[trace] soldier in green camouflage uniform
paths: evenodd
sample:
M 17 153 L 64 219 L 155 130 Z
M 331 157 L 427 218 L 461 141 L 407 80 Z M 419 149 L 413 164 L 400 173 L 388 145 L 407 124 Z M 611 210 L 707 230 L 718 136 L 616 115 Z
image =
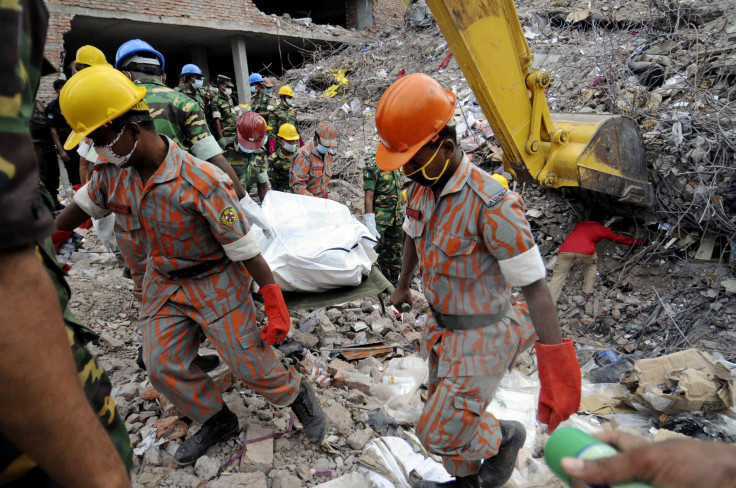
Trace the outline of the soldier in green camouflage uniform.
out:
M 148 105 L 157 132 L 170 137 L 184 150 L 201 159 L 208 160 L 223 152 L 210 132 L 199 102 L 182 93 L 178 93 L 165 85 L 158 79 L 151 77 L 141 77 L 133 81 L 138 85 L 145 86 L 147 90 L 145 100 Z
M 291 167 L 295 154 L 299 147 L 298 143 L 300 137 L 295 126 L 288 124 L 284 124 L 278 128 L 277 139 L 279 147 L 268 159 L 269 177 L 271 184 L 273 190 L 290 193 L 293 191 L 290 186 L 290 177 Z
M 236 128 L 237 116 L 234 110 L 235 105 L 231 96 L 232 89 L 233 85 L 229 77 L 222 75 L 218 75 L 217 79 L 218 93 L 211 101 L 212 111 L 215 128 L 215 134 L 218 141 L 234 136 L 236 132 Z
M 396 283 L 400 274 L 405 234 L 402 228 L 404 217 L 402 190 L 400 170 L 389 172 L 381 170 L 374 162 L 364 169 L 365 214 L 375 213 L 375 228 L 380 235 L 376 249 L 379 267 L 384 274 L 392 283 Z
M 279 148 L 277 138 L 277 133 L 280 127 L 284 124 L 290 124 L 298 129 L 297 115 L 296 110 L 292 107 L 294 97 L 293 92 L 289 86 L 282 86 L 279 91 L 279 102 L 268 115 L 267 124 L 270 128 L 268 133 L 269 139 L 269 153 L 272 154 Z
M 58 293 L 68 342 L 81 384 L 92 409 L 89 413 L 64 410 L 70 403 L 56 404 L 58 410 L 48 412 L 49 417 L 33 418 L 34 432 L 26 432 L 33 449 L 31 456 L 24 454 L 0 432 L 0 484 L 12 483 L 16 486 L 58 486 L 35 461 L 63 476 L 67 482 L 101 487 L 99 476 L 106 476 L 108 486 L 122 486 L 123 464 L 130 476 L 133 463 L 130 441 L 123 421 L 117 413 L 111 394 L 110 380 L 95 358 L 84 348 L 83 341 L 95 336 L 73 317 L 66 307 L 69 291 L 49 236 L 53 230 L 52 214 L 53 202 L 48 192 L 39 192 L 38 172 L 28 126 L 40 77 L 48 14 L 41 0 L 15 0 L 0 3 L 0 16 L 3 20 L 1 62 L 6 69 L 0 74 L 0 96 L 4 101 L 0 106 L 0 205 L 3 209 L 0 219 L 0 281 L 5 287 L 9 278 L 1 273 L 24 262 L 24 273 L 39 278 L 34 284 L 38 293 L 25 294 L 25 302 L 5 303 L 1 297 L 13 297 L 13 290 L 0 289 L 0 309 L 8 315 L 0 324 L 4 360 L 27 348 L 28 342 L 39 338 L 34 335 L 48 332 L 40 323 L 53 324 L 61 317 L 46 316 L 40 322 L 36 314 L 44 299 L 58 300 L 49 294 L 42 278 L 44 265 Z M 16 363 L 11 374 L 7 369 L 8 363 L 3 362 L 4 400 L 3 413 L 15 414 L 19 407 L 35 410 L 38 404 L 26 405 L 31 397 L 18 394 L 20 378 L 36 381 L 37 375 L 28 374 L 28 367 L 55 376 L 45 359 L 29 357 L 27 365 Z M 62 382 L 51 384 L 26 383 L 23 387 L 26 392 L 46 391 L 54 401 L 76 395 L 78 386 Z M 74 419 L 94 418 L 93 411 L 118 450 L 107 449 L 107 440 L 86 437 L 84 447 L 78 436 L 87 428 Z M 57 357 L 60 335 L 44 336 L 51 357 Z M 16 313 L 20 312 L 28 320 L 22 324 L 28 336 L 28 341 L 18 339 Z M 123 461 L 122 465 L 97 465 L 97 461 L 109 460 L 108 454 Z M 15 276 L 15 287 L 28 288 L 27 278 Z M 81 476 L 94 474 L 96 479 L 75 480 L 75 471 Z M 67 444 L 68 452 L 58 451 L 59 440 Z M 64 378 L 65 364 L 58 364 L 59 378 Z M 37 438 L 45 431 L 43 442 Z M 88 446 L 97 446 L 91 451 L 86 450 Z M 39 356 L 48 352 L 39 350 Z
M 226 157 L 232 166 L 239 178 L 246 192 L 250 193 L 251 187 L 255 184 L 257 187 L 258 198 L 262 201 L 269 188 L 269 177 L 267 172 L 266 153 L 264 149 L 256 150 L 250 153 L 246 153 L 240 150 L 237 141 L 237 135 L 220 140 L 224 144 Z
M 263 119 L 268 119 L 270 111 L 274 109 L 276 105 L 275 99 L 270 95 L 266 93 L 261 84 L 257 84 L 257 93 L 251 97 L 251 111 L 255 112 L 265 118 Z
M 291 193 L 292 191 L 289 185 L 289 176 L 294 155 L 293 152 L 291 155 L 287 155 L 283 148 L 280 148 L 268 157 L 268 174 L 272 189 L 276 191 Z

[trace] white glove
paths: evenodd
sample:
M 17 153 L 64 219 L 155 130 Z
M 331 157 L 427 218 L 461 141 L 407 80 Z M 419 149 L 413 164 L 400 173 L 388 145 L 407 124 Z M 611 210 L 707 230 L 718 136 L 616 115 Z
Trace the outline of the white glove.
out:
M 380 235 L 378 232 L 376 227 L 375 214 L 373 213 L 364 213 L 364 222 L 369 231 L 376 239 L 380 239 Z

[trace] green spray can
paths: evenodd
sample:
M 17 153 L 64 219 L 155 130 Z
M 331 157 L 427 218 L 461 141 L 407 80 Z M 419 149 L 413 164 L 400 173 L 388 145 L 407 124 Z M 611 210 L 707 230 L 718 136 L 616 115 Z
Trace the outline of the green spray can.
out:
M 562 470 L 561 461 L 564 457 L 571 457 L 586 460 L 599 459 L 619 454 L 615 448 L 602 442 L 578 429 L 571 427 L 560 427 L 551 434 L 545 446 L 545 459 L 547 464 L 554 473 L 572 488 L 653 488 L 647 484 L 636 482 L 613 485 L 593 485 L 572 479 Z

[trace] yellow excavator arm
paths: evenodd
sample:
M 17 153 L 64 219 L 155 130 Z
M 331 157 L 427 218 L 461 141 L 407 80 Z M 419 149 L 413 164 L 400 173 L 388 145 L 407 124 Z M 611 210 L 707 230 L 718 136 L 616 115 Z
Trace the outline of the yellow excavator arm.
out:
M 551 114 L 544 93 L 552 80 L 548 73 L 531 68 L 532 57 L 512 0 L 426 0 L 445 38 L 497 137 L 504 151 L 504 167 L 523 182 L 534 182 L 546 188 L 577 187 L 612 196 L 622 202 L 647 206 L 651 204 L 651 190 L 648 182 L 644 148 L 638 126 L 632 118 L 624 116 L 589 114 Z

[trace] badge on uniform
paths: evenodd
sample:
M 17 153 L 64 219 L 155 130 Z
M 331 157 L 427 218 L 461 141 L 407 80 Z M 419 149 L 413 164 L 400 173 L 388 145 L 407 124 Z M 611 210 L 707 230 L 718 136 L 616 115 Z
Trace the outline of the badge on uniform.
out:
M 116 213 L 125 214 L 131 214 L 131 207 L 123 204 L 119 204 L 111 202 L 107 202 L 107 208 L 111 211 Z
M 408 207 L 406 209 L 406 215 L 413 219 L 420 220 L 422 219 L 422 214 L 421 210 L 415 209 Z
M 220 219 L 221 223 L 231 228 L 238 219 L 237 213 L 233 207 L 228 207 L 221 212 Z

